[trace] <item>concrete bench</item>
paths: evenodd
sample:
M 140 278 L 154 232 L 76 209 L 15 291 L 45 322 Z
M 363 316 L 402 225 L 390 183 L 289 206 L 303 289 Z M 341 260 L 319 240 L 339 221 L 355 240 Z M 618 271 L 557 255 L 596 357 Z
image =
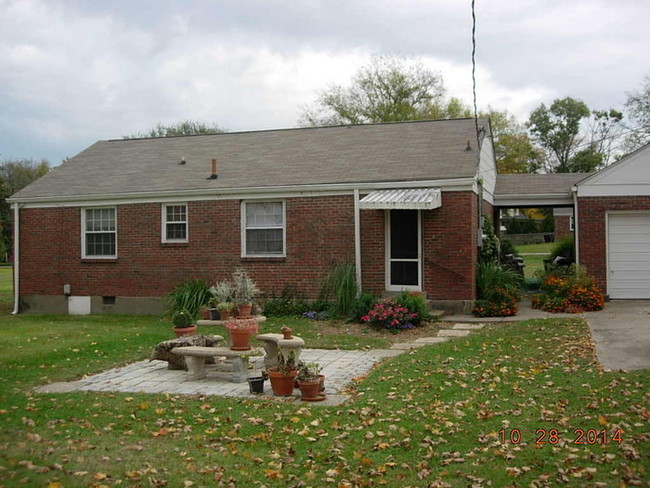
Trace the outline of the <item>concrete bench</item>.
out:
M 184 356 L 175 355 L 171 351 L 175 348 L 191 346 L 218 347 L 224 340 L 223 336 L 215 335 L 197 335 L 193 336 L 185 336 L 161 342 L 154 348 L 149 360 L 162 360 L 168 362 L 168 369 L 172 370 L 179 369 L 187 370 L 186 362 Z M 208 363 L 214 363 L 213 358 L 208 358 Z
M 232 359 L 233 371 L 232 382 L 239 383 L 247 381 L 248 358 L 252 356 L 261 356 L 263 353 L 260 348 L 255 348 L 245 351 L 234 351 L 228 348 L 222 347 L 185 346 L 172 349 L 172 353 L 185 357 L 191 381 L 206 378 L 205 367 L 206 358 L 217 357 L 223 357 Z
M 301 351 L 305 344 L 303 339 L 296 336 L 294 336 L 290 339 L 284 339 L 283 334 L 269 333 L 256 336 L 256 339 L 263 342 L 265 353 L 264 364 L 267 369 L 277 366 L 278 362 L 278 353 L 281 352 L 286 359 L 291 351 L 293 351 L 295 355 L 295 360 L 298 361 Z

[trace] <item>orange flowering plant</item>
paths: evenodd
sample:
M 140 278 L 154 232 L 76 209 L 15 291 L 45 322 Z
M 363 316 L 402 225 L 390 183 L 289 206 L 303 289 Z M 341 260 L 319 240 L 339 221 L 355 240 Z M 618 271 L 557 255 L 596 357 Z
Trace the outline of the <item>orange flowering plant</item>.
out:
M 583 267 L 573 265 L 560 276 L 551 274 L 547 274 L 543 279 L 541 288 L 546 294 L 533 295 L 531 299 L 533 308 L 544 310 L 553 313 L 565 312 L 576 313 L 600 310 L 604 307 L 604 295 L 595 283 L 592 277 L 588 276 Z

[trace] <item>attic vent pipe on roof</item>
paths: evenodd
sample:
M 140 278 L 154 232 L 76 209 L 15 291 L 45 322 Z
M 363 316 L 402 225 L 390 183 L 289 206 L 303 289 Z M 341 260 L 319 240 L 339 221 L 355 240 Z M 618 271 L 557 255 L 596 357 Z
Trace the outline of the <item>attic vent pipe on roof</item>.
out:
M 211 174 L 208 178 L 209 179 L 216 179 L 218 178 L 217 169 L 217 161 L 216 159 L 212 159 L 211 162 L 212 164 L 211 171 L 212 169 Z
M 468 151 L 472 150 L 471 145 L 469 139 L 467 142 L 467 145 L 465 150 Z

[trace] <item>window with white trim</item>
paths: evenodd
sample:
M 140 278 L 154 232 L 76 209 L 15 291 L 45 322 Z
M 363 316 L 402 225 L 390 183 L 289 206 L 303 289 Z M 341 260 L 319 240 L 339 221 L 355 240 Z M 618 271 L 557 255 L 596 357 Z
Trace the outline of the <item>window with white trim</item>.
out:
M 242 256 L 258 257 L 267 256 L 271 257 L 284 256 L 286 252 L 285 237 L 285 209 L 283 201 L 267 201 L 263 202 L 242 202 Z
M 163 213 L 162 217 L 163 225 L 162 233 L 163 237 L 163 242 L 188 242 L 188 233 L 187 204 L 167 204 L 163 206 Z
M 83 232 L 82 233 L 82 257 L 101 258 L 117 258 L 116 241 L 117 232 L 116 223 L 116 207 L 108 208 L 88 208 L 83 210 L 82 219 Z

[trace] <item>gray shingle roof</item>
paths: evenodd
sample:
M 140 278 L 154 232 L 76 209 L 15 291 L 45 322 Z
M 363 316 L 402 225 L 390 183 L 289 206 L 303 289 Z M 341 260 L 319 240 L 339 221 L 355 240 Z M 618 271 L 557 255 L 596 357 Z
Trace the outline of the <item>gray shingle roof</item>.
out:
M 457 119 L 348 126 L 275 130 L 164 138 L 99 141 L 13 196 L 20 201 L 42 198 L 151 193 L 185 190 L 211 190 L 281 186 L 404 181 L 474 177 L 478 167 L 474 119 Z M 218 160 L 218 180 L 209 180 L 212 157 Z M 486 120 L 479 120 L 480 126 L 490 130 Z M 469 140 L 473 150 L 465 150 Z M 181 157 L 187 161 L 186 165 L 180 165 Z
M 569 193 L 573 185 L 582 180 L 588 177 L 591 173 L 555 173 L 551 174 L 509 174 L 497 175 L 497 179 L 495 191 L 495 195 L 499 196 L 514 195 L 566 194 Z

